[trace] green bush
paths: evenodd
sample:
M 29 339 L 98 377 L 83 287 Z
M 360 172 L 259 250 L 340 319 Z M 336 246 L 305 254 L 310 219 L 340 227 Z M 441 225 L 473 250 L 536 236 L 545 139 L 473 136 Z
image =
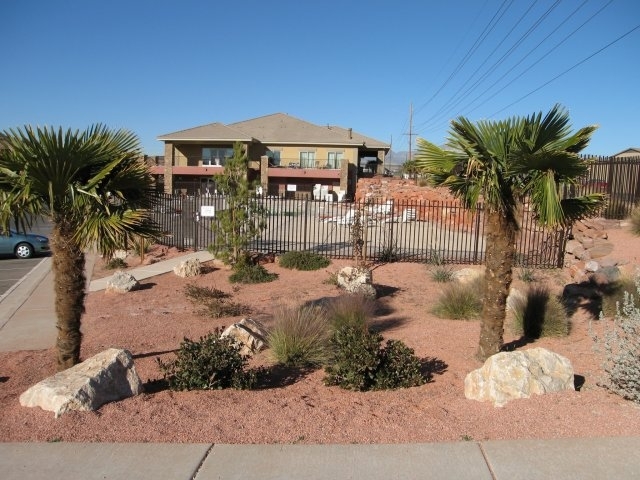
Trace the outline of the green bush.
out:
M 521 268 L 518 274 L 518 278 L 522 281 L 527 283 L 531 283 L 536 281 L 535 271 L 533 269 L 527 268 Z
M 602 312 L 606 317 L 611 318 L 615 316 L 618 309 L 618 305 L 622 305 L 624 298 L 626 292 L 634 292 L 636 287 L 635 280 L 626 276 L 607 285 L 602 294 L 602 304 L 601 306 Z
M 316 306 L 307 305 L 299 307 L 283 307 L 277 310 L 275 317 L 275 325 L 270 331 L 267 338 L 271 353 L 279 363 L 290 366 L 316 366 L 324 364 L 328 358 L 329 334 L 328 322 L 324 310 Z
M 251 284 L 260 283 L 265 283 L 273 281 L 279 276 L 275 273 L 270 273 L 261 265 L 257 264 L 239 263 L 234 267 L 234 271 L 229 278 L 230 282 L 235 283 Z
M 473 319 L 478 318 L 482 310 L 483 277 L 479 276 L 470 282 L 466 283 L 458 282 L 453 282 L 445 286 L 442 292 L 436 301 L 432 311 L 436 315 L 442 318 L 457 319 Z
M 217 328 L 212 332 L 196 341 L 184 338 L 176 355 L 177 359 L 165 364 L 158 357 L 157 362 L 171 390 L 204 390 L 230 388 L 245 389 L 254 387 L 257 383 L 259 371 L 246 369 L 249 357 L 241 354 L 239 346 L 229 337 L 219 338 L 224 328 Z
M 352 295 L 347 294 L 332 298 L 325 306 L 329 323 L 334 331 L 346 326 L 351 326 L 366 330 L 375 311 L 376 307 L 375 301 L 369 297 L 362 295 L 354 294 Z
M 105 264 L 105 268 L 111 270 L 120 269 L 124 269 L 128 268 L 128 265 L 124 259 L 115 257 L 113 258 L 112 258 Z
M 535 339 L 543 337 L 557 337 L 569 335 L 570 325 L 564 305 L 559 297 L 551 294 L 547 287 L 535 285 L 529 288 L 524 296 L 514 298 L 511 305 L 514 317 L 515 330 L 528 338 Z
M 279 260 L 279 264 L 284 268 L 306 271 L 318 270 L 318 269 L 327 267 L 330 263 L 329 259 L 319 254 L 308 251 L 290 251 L 282 255 Z
M 626 399 L 640 403 L 640 310 L 636 307 L 634 298 L 629 292 L 624 293 L 622 305 L 618 310 L 613 321 L 602 319 L 598 324 L 605 329 L 602 337 L 598 337 L 593 331 L 593 325 L 590 324 L 590 330 L 596 352 L 600 355 L 606 377 L 603 382 L 604 387 Z M 640 276 L 635 279 L 635 295 L 640 297 Z
M 346 389 L 360 391 L 405 388 L 425 384 L 425 379 L 421 373 L 421 364 L 419 359 L 415 357 L 414 352 L 403 343 L 396 340 L 388 340 L 385 347 L 381 346 L 382 336 L 357 327 L 348 325 L 340 328 L 334 332 L 331 339 L 332 357 L 325 370 L 326 375 L 323 382 L 327 385 L 336 385 Z

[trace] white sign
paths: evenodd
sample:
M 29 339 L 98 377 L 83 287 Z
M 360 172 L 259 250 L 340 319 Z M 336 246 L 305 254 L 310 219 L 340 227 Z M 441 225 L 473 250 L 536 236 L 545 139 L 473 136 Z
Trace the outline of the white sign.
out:
M 202 217 L 214 217 L 215 215 L 215 207 L 213 206 L 202 205 L 200 211 L 201 218 Z
M 295 184 L 288 184 L 287 187 L 287 191 L 294 192 L 296 191 L 297 187 L 297 185 Z

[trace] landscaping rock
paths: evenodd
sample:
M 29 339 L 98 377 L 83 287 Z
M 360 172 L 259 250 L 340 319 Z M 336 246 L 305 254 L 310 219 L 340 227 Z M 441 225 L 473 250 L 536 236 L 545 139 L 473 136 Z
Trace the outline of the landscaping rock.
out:
M 133 275 L 121 270 L 115 272 L 112 276 L 107 282 L 105 290 L 106 293 L 112 293 L 110 292 L 121 293 L 126 293 L 139 288 L 140 285 Z
M 473 281 L 477 278 L 482 276 L 484 273 L 484 269 L 472 268 L 463 268 L 453 273 L 454 279 L 459 282 L 464 284 L 469 283 Z
M 372 298 L 376 298 L 377 294 L 375 288 L 372 284 L 372 273 L 369 269 L 360 267 L 344 267 L 337 273 L 337 285 L 349 293 L 360 294 Z
M 112 348 L 102 352 L 70 368 L 44 380 L 31 387 L 20 396 L 20 405 L 27 407 L 33 407 L 38 406 L 45 410 L 54 412 L 56 418 L 65 413 L 72 410 L 85 411 L 95 410 L 105 403 L 116 401 L 141 393 L 142 389 L 142 383 L 136 371 L 131 354 L 126 350 Z
M 226 328 L 220 338 L 231 337 L 241 348 L 240 353 L 244 355 L 252 354 L 261 351 L 265 346 L 267 333 L 263 325 L 253 319 L 245 318 L 240 321 Z
M 536 348 L 525 351 L 502 352 L 490 357 L 481 368 L 469 373 L 465 379 L 465 398 L 483 401 L 491 401 L 496 406 L 502 406 L 511 400 L 521 398 L 528 398 L 533 394 L 540 394 L 568 390 L 574 390 L 574 373 L 572 365 L 567 358 L 542 348 Z
M 198 258 L 194 258 L 182 262 L 174 267 L 174 273 L 178 276 L 183 278 L 199 276 L 201 272 L 201 264 Z

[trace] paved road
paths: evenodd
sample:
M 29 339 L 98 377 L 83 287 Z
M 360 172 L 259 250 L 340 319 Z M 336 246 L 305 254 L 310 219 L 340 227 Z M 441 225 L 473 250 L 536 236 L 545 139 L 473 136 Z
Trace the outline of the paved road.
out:
M 27 275 L 41 262 L 43 258 L 39 257 L 28 259 L 17 259 L 11 256 L 0 256 L 0 299 Z M 41 235 L 49 236 L 52 228 L 50 221 L 41 220 L 32 226 L 29 232 Z

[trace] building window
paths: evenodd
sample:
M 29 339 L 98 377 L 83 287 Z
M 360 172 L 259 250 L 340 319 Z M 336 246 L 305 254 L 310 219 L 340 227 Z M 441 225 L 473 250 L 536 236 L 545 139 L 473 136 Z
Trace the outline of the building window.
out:
M 315 152 L 300 152 L 300 167 L 303 168 L 315 168 Z
M 266 154 L 269 160 L 268 161 L 268 165 L 271 167 L 280 166 L 280 158 L 281 152 L 276 150 L 277 151 L 274 151 L 268 150 Z
M 341 162 L 343 158 L 343 152 L 328 152 L 328 157 L 327 168 L 334 169 L 339 169 L 341 165 Z
M 224 166 L 227 160 L 233 157 L 233 148 L 203 147 L 202 152 L 202 166 L 212 166 L 219 165 Z

